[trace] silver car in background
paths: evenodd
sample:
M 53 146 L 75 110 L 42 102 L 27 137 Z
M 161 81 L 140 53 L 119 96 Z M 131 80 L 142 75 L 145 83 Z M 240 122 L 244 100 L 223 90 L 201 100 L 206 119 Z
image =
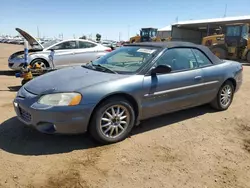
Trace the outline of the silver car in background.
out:
M 35 38 L 30 35 L 26 32 L 18 28 L 15 29 L 28 41 L 30 47 L 29 51 L 28 62 L 29 65 L 40 64 L 44 68 L 49 68 L 56 69 L 79 64 L 85 64 L 97 59 L 111 51 L 111 49 L 100 44 L 96 43 L 92 41 L 79 39 L 63 40 L 55 40 L 47 42 L 42 44 Z M 24 51 L 18 51 L 10 56 L 8 60 L 8 64 L 10 69 L 16 70 L 20 70 L 24 63 Z

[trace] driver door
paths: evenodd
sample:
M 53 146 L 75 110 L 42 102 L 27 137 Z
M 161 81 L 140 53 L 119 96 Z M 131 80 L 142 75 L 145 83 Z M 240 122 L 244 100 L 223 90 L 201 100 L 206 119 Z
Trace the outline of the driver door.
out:
M 171 73 L 163 74 L 158 74 L 154 76 L 149 74 L 144 77 L 143 86 L 145 91 L 144 97 L 142 103 L 143 105 L 142 110 L 143 108 L 142 114 L 143 118 L 148 118 L 156 115 L 160 115 L 169 112 L 178 110 L 197 105 L 201 101 L 202 95 L 202 91 L 201 93 L 203 79 L 202 78 L 202 71 L 198 68 L 198 64 L 190 48 L 174 48 L 166 51 L 156 62 L 156 66 L 161 64 L 170 65 L 172 69 Z
M 75 52 L 77 48 L 77 44 L 76 41 L 66 41 L 61 43 L 60 43 L 53 47 L 51 48 L 54 50 L 53 59 L 53 63 L 55 68 L 61 68 L 67 66 L 73 65 L 76 60 L 75 59 Z

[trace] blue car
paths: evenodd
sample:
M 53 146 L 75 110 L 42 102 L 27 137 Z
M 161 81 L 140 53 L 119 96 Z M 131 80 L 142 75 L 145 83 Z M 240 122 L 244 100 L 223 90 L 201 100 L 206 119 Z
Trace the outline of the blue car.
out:
M 84 65 L 66 68 L 45 74 L 34 79 L 24 85 L 18 92 L 16 97 L 13 102 L 16 113 L 19 120 L 43 133 L 54 134 L 72 134 L 89 132 L 95 140 L 105 144 L 118 142 L 126 138 L 130 132 L 132 128 L 142 120 L 168 113 L 204 104 L 208 104 L 220 111 L 228 109 L 233 100 L 234 95 L 239 89 L 242 83 L 242 74 L 243 68 L 241 64 L 234 61 L 222 60 L 216 57 L 207 47 L 184 42 L 155 42 L 147 43 L 128 44 L 94 61 Z

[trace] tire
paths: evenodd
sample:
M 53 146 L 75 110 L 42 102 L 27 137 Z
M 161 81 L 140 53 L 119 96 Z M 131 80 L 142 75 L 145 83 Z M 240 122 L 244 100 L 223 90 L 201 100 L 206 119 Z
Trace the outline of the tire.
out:
M 112 98 L 105 101 L 97 107 L 91 119 L 89 128 L 89 132 L 94 140 L 100 143 L 105 144 L 109 144 L 118 142 L 124 140 L 128 135 L 131 131 L 135 123 L 135 113 L 133 108 L 129 101 L 126 100 L 122 98 Z M 112 113 L 112 106 L 113 108 L 115 113 L 117 114 L 117 107 L 121 108 L 120 109 L 120 114 L 124 109 L 124 113 L 120 116 L 124 119 L 119 119 L 119 117 L 116 118 Z M 115 118 L 111 122 L 111 116 Z M 108 112 L 110 114 L 108 114 L 104 112 Z M 123 123 L 127 121 L 127 124 Z M 123 129 L 120 128 L 122 127 Z
M 42 66 L 44 69 L 49 68 L 49 64 L 46 60 L 42 59 L 35 59 L 29 64 L 33 67 L 36 63 L 40 64 L 44 64 L 44 66 Z
M 221 59 L 226 59 L 227 57 L 227 51 L 225 49 L 218 47 L 213 47 L 211 50 L 215 55 Z
M 218 92 L 216 98 L 211 102 L 211 106 L 215 109 L 221 111 L 227 110 L 231 104 L 233 100 L 234 94 L 234 89 L 235 91 L 233 83 L 230 81 L 226 81 L 221 87 Z M 228 88 L 231 91 L 230 98 L 227 98 L 230 100 L 226 103 L 225 101 L 224 105 L 222 99 L 222 94 L 226 92 Z M 229 96 L 228 94 L 227 96 Z
M 247 58 L 246 58 L 248 63 L 250 63 L 250 50 L 247 54 Z

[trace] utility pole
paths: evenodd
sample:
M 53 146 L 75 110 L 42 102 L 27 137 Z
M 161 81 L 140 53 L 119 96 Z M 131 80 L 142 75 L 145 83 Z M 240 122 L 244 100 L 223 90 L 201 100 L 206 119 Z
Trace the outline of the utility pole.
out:
M 130 37 L 130 25 L 128 25 L 128 40 Z
M 225 8 L 224 17 L 226 17 L 227 11 L 227 5 L 226 3 Z
M 178 23 L 178 17 L 177 15 L 175 22 Z
M 119 32 L 119 43 L 121 40 L 121 32 Z
M 37 37 L 39 38 L 40 37 L 39 28 L 37 25 Z

